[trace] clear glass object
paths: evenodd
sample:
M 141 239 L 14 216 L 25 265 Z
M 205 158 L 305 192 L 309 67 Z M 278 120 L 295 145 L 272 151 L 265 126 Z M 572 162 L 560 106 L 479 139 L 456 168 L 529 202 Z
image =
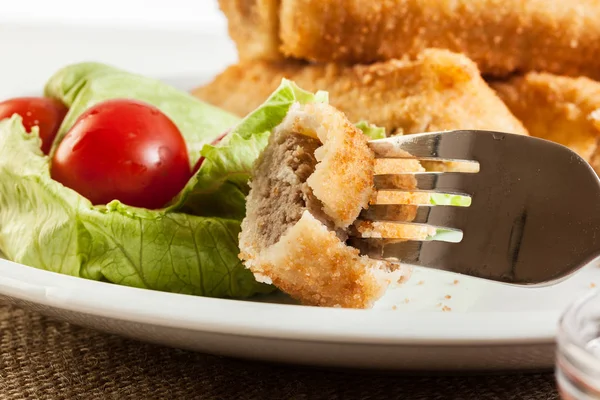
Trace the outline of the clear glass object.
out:
M 557 341 L 556 377 L 560 393 L 563 399 L 570 400 L 600 400 L 600 291 L 594 290 L 571 305 L 565 312 L 560 320 Z

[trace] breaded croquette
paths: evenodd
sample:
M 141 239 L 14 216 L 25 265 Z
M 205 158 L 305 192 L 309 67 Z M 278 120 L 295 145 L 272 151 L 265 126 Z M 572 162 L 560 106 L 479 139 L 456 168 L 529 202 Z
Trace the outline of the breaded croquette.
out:
M 484 75 L 505 76 L 516 71 L 544 71 L 566 75 L 600 78 L 600 2 L 596 0 L 376 0 L 369 1 L 347 0 L 220 0 L 221 6 L 229 20 L 229 32 L 236 42 L 241 59 L 280 59 L 284 57 L 323 62 L 367 63 L 416 55 L 425 48 L 436 47 L 462 53 L 474 60 Z
M 240 257 L 258 280 L 273 284 L 304 304 L 311 305 L 356 308 L 369 308 L 385 291 L 388 286 L 408 277 L 411 269 L 359 255 L 359 250 L 345 243 L 348 228 L 366 207 L 373 192 L 374 154 L 367 144 L 367 137 L 339 111 L 327 104 L 294 104 L 282 123 L 271 132 L 268 145 L 257 161 L 252 174 L 251 191 L 247 198 L 247 211 L 240 236 Z
M 493 83 L 493 87 L 511 110 L 523 123 L 529 131 L 531 135 L 553 141 L 569 147 L 591 163 L 598 173 L 600 170 L 600 156 L 598 146 L 600 138 L 600 83 L 587 78 L 573 78 L 554 75 L 546 73 L 530 73 L 523 76 L 513 78 L 505 82 Z
M 281 62 L 248 62 L 229 67 L 209 84 L 194 91 L 195 95 L 203 100 L 242 116 L 259 106 L 278 85 L 284 77 L 296 82 L 299 86 L 309 91 L 324 90 L 329 92 L 331 104 L 344 112 L 351 121 L 356 122 L 363 120 L 386 128 L 388 134 L 401 133 L 405 134 L 456 129 L 475 129 L 494 130 L 522 134 L 528 133 L 481 77 L 476 65 L 465 56 L 443 50 L 427 49 L 414 60 L 392 60 L 371 65 L 342 66 L 334 64 L 318 65 L 287 61 Z
M 280 0 L 220 0 L 219 3 L 222 10 L 228 19 L 229 33 L 232 38 L 239 46 L 240 56 L 246 59 L 263 59 L 265 54 L 279 55 L 279 6 Z

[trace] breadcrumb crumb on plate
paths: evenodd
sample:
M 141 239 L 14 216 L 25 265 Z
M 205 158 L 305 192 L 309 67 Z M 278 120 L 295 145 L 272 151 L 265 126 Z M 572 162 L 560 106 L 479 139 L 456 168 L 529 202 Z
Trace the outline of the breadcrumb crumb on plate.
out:
M 464 284 L 454 285 L 455 276 L 454 274 L 437 271 L 419 267 L 414 267 L 410 279 L 401 285 L 387 290 L 384 296 L 375 303 L 374 308 L 383 310 L 388 309 L 395 305 L 398 311 L 409 312 L 442 312 L 442 306 L 447 305 L 451 307 L 453 312 L 464 312 L 476 305 L 478 299 L 485 294 L 485 285 L 489 282 L 483 282 L 484 286 L 480 285 L 482 281 L 468 277 L 461 278 Z

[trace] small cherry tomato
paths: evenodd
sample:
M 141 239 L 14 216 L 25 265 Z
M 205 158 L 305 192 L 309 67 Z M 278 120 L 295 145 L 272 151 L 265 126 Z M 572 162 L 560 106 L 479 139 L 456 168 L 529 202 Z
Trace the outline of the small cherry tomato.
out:
M 214 146 L 219 143 L 231 130 L 232 129 L 228 129 L 222 134 L 210 143 Z M 200 158 L 196 163 L 193 169 L 193 174 L 195 174 L 200 168 L 205 159 L 204 157 L 200 157 Z
M 0 103 L 0 119 L 9 118 L 16 113 L 21 116 L 23 120 L 23 124 L 27 132 L 31 132 L 33 126 L 39 126 L 39 135 L 42 141 L 41 148 L 44 154 L 48 154 L 58 130 L 68 110 L 62 103 L 54 99 L 39 97 L 24 97 L 10 99 Z
M 184 139 L 175 124 L 156 107 L 138 101 L 126 99 L 116 99 L 100 103 L 92 107 L 81 115 L 59 145 L 52 159 L 51 173 L 53 178 L 88 198 L 94 204 L 105 204 L 116 199 L 128 205 L 152 209 L 164 207 L 185 185 L 191 176 L 188 153 Z

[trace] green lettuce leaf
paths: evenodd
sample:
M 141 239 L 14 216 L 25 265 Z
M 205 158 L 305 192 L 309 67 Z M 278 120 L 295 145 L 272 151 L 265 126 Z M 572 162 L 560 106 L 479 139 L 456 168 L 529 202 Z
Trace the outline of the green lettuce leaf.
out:
M 55 140 L 53 150 L 57 146 L 79 116 L 90 107 L 102 101 L 118 98 L 128 98 L 146 102 L 157 107 L 173 121 L 182 133 L 187 145 L 191 165 L 195 165 L 200 156 L 200 151 L 204 145 L 211 142 L 238 122 L 240 118 L 199 100 L 190 94 L 172 87 L 158 80 L 126 72 L 113 67 L 98 63 L 80 63 L 68 66 L 55 73 L 46 84 L 45 95 L 62 101 L 69 109 Z
M 11 260 L 42 269 L 85 278 L 156 290 L 216 297 L 245 297 L 274 290 L 272 286 L 257 283 L 238 258 L 238 237 L 241 221 L 245 214 L 245 197 L 249 190 L 248 182 L 253 164 L 267 143 L 269 134 L 285 117 L 291 105 L 295 103 L 327 102 L 327 94 L 323 92 L 311 93 L 284 79 L 279 87 L 264 104 L 241 120 L 221 110 L 203 103 L 188 94 L 155 80 L 96 63 L 82 63 L 63 68 L 50 79 L 45 88 L 46 95 L 60 100 L 70 108 L 54 144 L 55 148 L 78 117 L 91 106 L 107 99 L 120 98 L 133 98 L 153 104 L 171 118 L 181 131 L 187 144 L 192 165 L 203 156 L 202 166 L 170 205 L 160 210 L 149 210 L 127 206 L 116 200 L 104 206 L 95 206 L 82 196 L 51 178 L 49 159 L 41 153 L 38 132 L 26 133 L 19 116 L 0 121 L 0 196 L 0 250 Z M 364 123 L 365 134 L 375 137 L 384 131 Z M 231 126 L 231 132 L 217 145 L 209 144 Z
M 271 131 L 282 122 L 292 104 L 297 102 L 303 104 L 328 101 L 327 94 L 323 92 L 312 93 L 302 90 L 293 82 L 283 79 L 281 84 L 263 104 L 237 124 L 227 136 L 217 145 L 206 144 L 201 151 L 204 160 L 199 170 L 175 201 L 172 208 L 199 215 L 214 215 L 243 220 L 245 213 L 245 197 L 249 191 L 248 183 L 253 164 L 266 145 Z
M 464 233 L 454 230 L 441 228 L 436 229 L 436 233 L 427 237 L 426 240 L 444 241 L 446 242 L 457 243 L 461 241 Z
M 434 205 L 449 205 L 463 207 L 469 207 L 471 204 L 471 198 L 467 196 L 451 194 L 435 193 L 430 196 L 430 203 Z
M 471 204 L 471 198 L 467 196 L 451 194 L 435 193 L 430 195 L 430 203 L 434 205 L 445 205 L 463 207 L 469 207 Z M 435 234 L 428 237 L 427 240 L 436 240 L 457 243 L 462 240 L 463 234 L 455 230 L 438 228 Z
M 237 236 L 240 230 L 240 220 L 198 216 L 176 212 L 148 210 L 126 206 L 115 200 L 105 207 L 95 207 L 85 198 L 50 178 L 49 159 L 40 152 L 40 141 L 36 130 L 31 134 L 26 133 L 19 116 L 0 121 L 0 196 L 0 250 L 11 260 L 35 267 L 65 274 L 137 287 L 173 292 L 216 297 L 245 297 L 258 293 L 271 291 L 272 287 L 257 283 L 250 272 L 244 268 L 238 258 Z
M 368 123 L 367 121 L 360 121 L 354 125 L 361 130 L 365 135 L 369 137 L 370 140 L 374 140 L 386 138 L 386 133 L 385 128 L 376 126 L 376 125 Z
M 272 286 L 257 283 L 250 271 L 244 268 L 237 256 L 240 225 L 245 213 L 245 200 L 252 165 L 266 145 L 271 130 L 281 122 L 294 102 L 306 103 L 327 100 L 326 94 L 319 92 L 315 94 L 304 91 L 286 79 L 264 104 L 241 121 L 159 82 L 99 64 L 87 63 L 65 68 L 52 77 L 46 87 L 46 94 L 59 99 L 71 108 L 61 127 L 60 135 L 64 135 L 79 115 L 90 106 L 106 99 L 124 97 L 135 98 L 156 105 L 177 124 L 190 148 L 202 145 L 197 155 L 205 158 L 199 170 L 169 207 L 159 210 L 149 210 L 127 206 L 116 200 L 104 206 L 93 206 L 87 199 L 51 178 L 49 159 L 41 153 L 38 133 L 26 134 L 19 116 L 0 121 L 0 172 L 4 178 L 0 182 L 0 250 L 11 260 L 35 267 L 79 277 L 156 290 L 216 297 L 244 297 L 275 290 Z M 233 124 L 231 132 L 216 146 L 208 144 Z

